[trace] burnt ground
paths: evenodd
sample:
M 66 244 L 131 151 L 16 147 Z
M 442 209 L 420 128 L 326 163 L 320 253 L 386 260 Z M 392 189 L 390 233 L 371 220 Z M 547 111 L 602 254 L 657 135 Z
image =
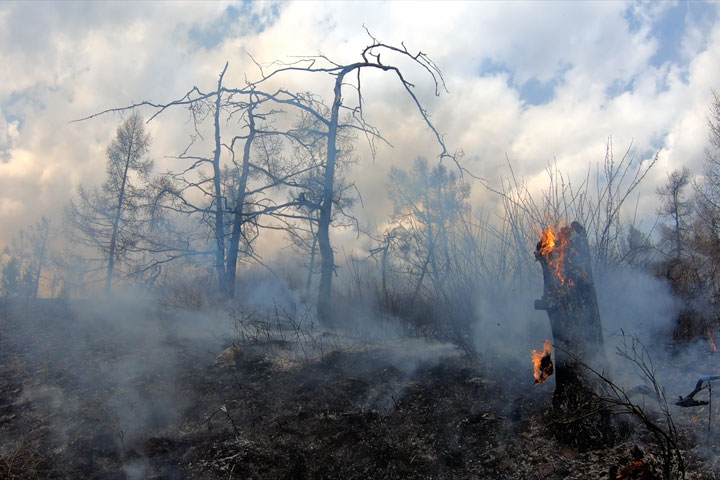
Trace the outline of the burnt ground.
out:
M 631 425 L 630 431 L 613 445 L 584 451 L 557 441 L 558 422 L 551 414 L 551 382 L 534 388 L 526 370 L 497 369 L 492 359 L 469 359 L 446 346 L 411 340 L 374 344 L 351 343 L 334 338 L 311 355 L 285 339 L 260 340 L 230 347 L 231 337 L 179 334 L 173 314 L 158 314 L 157 322 L 145 329 L 128 320 L 139 312 L 114 316 L 89 307 L 90 314 L 78 314 L 79 307 L 56 302 L 2 305 L 0 326 L 0 478 L 113 478 L 368 479 L 454 478 L 461 479 L 661 478 L 659 451 L 641 425 Z M 702 458 L 696 450 L 685 452 L 689 478 L 717 478 L 712 466 L 716 445 Z M 693 422 L 702 434 L 704 419 L 680 412 L 691 421 L 683 433 L 686 444 L 694 447 Z M 92 315 L 110 315 L 104 321 Z

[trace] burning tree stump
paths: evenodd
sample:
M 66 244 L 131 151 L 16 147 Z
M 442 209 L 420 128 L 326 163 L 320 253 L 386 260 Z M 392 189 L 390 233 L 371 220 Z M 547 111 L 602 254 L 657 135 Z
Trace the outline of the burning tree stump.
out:
M 535 255 L 542 267 L 544 282 L 543 298 L 535 301 L 535 309 L 547 311 L 552 330 L 554 349 L 554 371 L 556 378 L 556 386 L 553 398 L 553 409 L 563 412 L 572 412 L 596 400 L 599 386 L 598 381 L 584 368 L 583 364 L 591 366 L 601 372 L 606 361 L 601 324 L 592 272 L 588 241 L 585 229 L 578 222 L 573 222 L 570 227 L 564 227 L 556 235 L 548 227 L 537 246 Z

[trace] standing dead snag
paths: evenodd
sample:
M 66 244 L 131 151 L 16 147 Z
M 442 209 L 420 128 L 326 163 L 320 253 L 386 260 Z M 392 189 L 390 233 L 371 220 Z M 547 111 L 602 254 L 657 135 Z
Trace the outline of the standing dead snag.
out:
M 431 78 L 437 96 L 445 86 L 442 73 L 436 64 L 423 52 L 411 53 L 404 44 L 399 47 L 381 42 L 367 32 L 372 42 L 361 51 L 359 60 L 352 63 L 340 64 L 322 55 L 302 58 L 282 66 L 266 74 L 258 63 L 263 77 L 253 85 L 259 86 L 273 77 L 277 77 L 285 73 L 297 73 L 324 74 L 334 77 L 333 100 L 327 115 L 309 105 L 303 95 L 294 94 L 282 89 L 273 94 L 265 93 L 265 98 L 282 105 L 291 105 L 310 114 L 323 124 L 322 135 L 326 137 L 326 146 L 323 169 L 323 189 L 317 224 L 317 241 L 321 262 L 317 302 L 318 317 L 321 321 L 329 324 L 333 322 L 332 301 L 332 279 L 335 269 L 333 249 L 330 240 L 330 228 L 332 223 L 333 205 L 336 189 L 336 165 L 338 153 L 337 137 L 343 129 L 351 129 L 364 133 L 368 138 L 373 156 L 375 152 L 375 141 L 386 141 L 377 129 L 368 123 L 364 116 L 365 101 L 361 84 L 361 73 L 372 71 L 386 72 L 394 76 L 416 107 L 420 116 L 435 138 L 440 149 L 438 156 L 440 160 L 448 158 L 453 160 L 462 172 L 456 157 L 448 152 L 444 139 L 431 121 L 428 113 L 415 92 L 415 84 L 410 82 L 406 76 L 407 65 L 412 63 Z M 348 98 L 343 96 L 343 88 L 353 87 L 357 99 L 350 103 Z M 388 58 L 399 60 L 403 67 L 388 63 Z M 351 112 L 345 121 L 341 119 L 341 112 Z M 381 63 L 381 53 L 384 59 Z
M 597 371 L 602 371 L 605 359 L 602 329 L 592 272 L 588 241 L 585 229 L 578 222 L 573 222 L 570 227 L 564 227 L 556 234 L 548 227 L 537 246 L 535 255 L 542 267 L 544 282 L 543 298 L 535 301 L 535 309 L 547 311 L 554 339 L 556 387 L 553 397 L 553 404 L 556 409 L 572 412 L 595 396 L 596 388 L 582 364 L 594 366 Z

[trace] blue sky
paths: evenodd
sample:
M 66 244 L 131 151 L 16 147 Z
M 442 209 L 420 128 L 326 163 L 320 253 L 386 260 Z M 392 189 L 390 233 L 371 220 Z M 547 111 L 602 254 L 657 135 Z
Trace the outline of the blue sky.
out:
M 647 63 L 651 66 L 659 69 L 668 64 L 674 65 L 686 72 L 693 58 L 691 52 L 685 51 L 684 46 L 691 31 L 698 30 L 693 34 L 707 38 L 716 22 L 718 13 L 717 6 L 707 2 L 694 1 L 669 3 L 649 19 L 642 4 L 633 3 L 627 5 L 623 12 L 623 16 L 631 33 L 640 33 L 649 41 L 655 41 L 655 50 Z M 556 71 L 551 78 L 542 79 L 535 76 L 519 82 L 515 77 L 515 69 L 503 63 L 501 58 L 484 58 L 477 73 L 482 76 L 503 73 L 507 74 L 508 86 L 516 90 L 522 101 L 529 105 L 540 105 L 550 102 L 555 96 L 555 90 L 562 82 L 565 73 L 573 67 L 572 63 L 557 62 Z M 634 77 L 620 76 L 608 89 L 608 95 L 614 96 L 633 91 Z
M 660 160 L 644 186 L 639 205 L 649 214 L 654 211 L 654 191 L 671 169 L 686 166 L 700 174 L 707 137 L 706 118 L 713 88 L 720 91 L 720 2 L 376 2 L 241 2 L 206 2 L 0 2 L 0 180 L 0 244 L 43 214 L 59 219 L 64 205 L 80 184 L 100 183 L 104 172 L 104 151 L 121 119 L 116 115 L 71 125 L 68 121 L 108 108 L 143 100 L 166 101 L 181 95 L 194 85 L 204 88 L 213 84 L 226 60 L 230 62 L 228 80 L 237 84 L 258 73 L 245 51 L 264 62 L 321 52 L 339 61 L 354 61 L 368 40 L 363 24 L 379 39 L 425 52 L 443 69 L 449 92 L 437 98 L 420 72 L 408 72 L 451 148 L 464 150 L 468 168 L 497 186 L 508 159 L 533 188 L 542 188 L 545 168 L 551 160 L 571 176 L 583 176 L 589 166 L 602 161 L 609 136 L 619 151 L 632 145 L 639 161 L 657 152 Z M 366 200 L 360 218 L 381 223 L 389 211 L 385 179 L 390 166 L 409 166 L 418 155 L 432 156 L 436 146 L 393 83 L 372 75 L 364 82 L 367 114 L 395 147 L 381 147 L 373 164 L 362 144 L 357 147 L 362 161 L 374 166 L 353 172 Z M 187 140 L 184 115 L 168 114 L 153 121 L 149 128 L 153 136 L 152 155 L 162 169 L 168 157 L 182 150 Z M 327 88 L 293 78 L 284 86 L 327 93 Z M 476 185 L 472 199 L 478 207 L 489 202 L 488 192 Z

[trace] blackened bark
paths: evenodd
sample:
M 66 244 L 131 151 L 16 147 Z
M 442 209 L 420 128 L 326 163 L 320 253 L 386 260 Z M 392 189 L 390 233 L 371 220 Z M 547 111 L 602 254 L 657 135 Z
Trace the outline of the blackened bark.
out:
M 543 298 L 535 302 L 535 309 L 547 311 L 552 330 L 555 360 L 556 387 L 553 398 L 553 407 L 572 412 L 597 395 L 597 379 L 592 378 L 583 365 L 591 366 L 597 371 L 603 371 L 606 363 L 601 322 L 593 279 L 588 241 L 585 229 L 575 221 L 569 227 L 562 228 L 556 238 L 554 247 L 548 252 L 541 240 L 535 254 L 542 267 L 544 282 Z

